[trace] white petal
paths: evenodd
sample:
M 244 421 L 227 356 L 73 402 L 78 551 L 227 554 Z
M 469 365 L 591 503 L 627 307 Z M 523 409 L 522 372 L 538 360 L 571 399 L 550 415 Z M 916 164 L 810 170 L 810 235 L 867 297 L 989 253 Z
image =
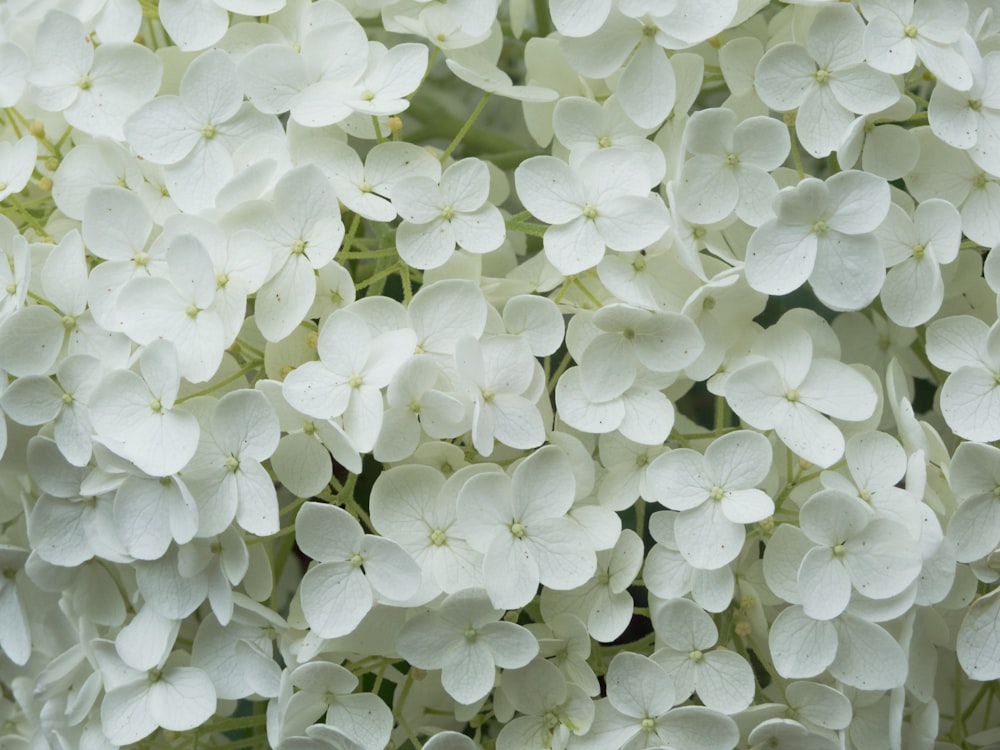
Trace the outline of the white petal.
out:
M 967 675 L 973 680 L 988 681 L 1000 678 L 1000 635 L 996 626 L 1000 619 L 1000 590 L 996 590 L 978 599 L 972 604 L 963 621 L 959 631 L 957 649 L 959 661 Z
M 176 667 L 165 671 L 159 681 L 153 683 L 149 689 L 149 712 L 159 726 L 172 731 L 185 731 L 200 726 L 215 712 L 216 702 L 215 688 L 207 674 L 203 670 L 191 667 Z
M 838 647 L 837 631 L 831 622 L 815 620 L 806 616 L 801 607 L 793 606 L 781 611 L 772 624 L 769 635 L 769 642 L 775 667 L 780 675 L 787 678 L 806 678 L 820 675 L 836 658 Z

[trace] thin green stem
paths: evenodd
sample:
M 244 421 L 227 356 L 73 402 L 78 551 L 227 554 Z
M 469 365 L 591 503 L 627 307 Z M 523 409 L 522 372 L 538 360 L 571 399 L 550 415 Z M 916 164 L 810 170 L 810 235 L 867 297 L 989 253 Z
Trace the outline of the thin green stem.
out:
M 359 214 L 355 214 L 342 244 L 341 249 L 341 255 L 349 253 L 360 224 L 361 217 Z
M 802 157 L 798 146 L 798 142 L 795 125 L 790 124 L 788 127 L 790 135 L 791 147 L 791 152 L 796 171 L 800 179 L 804 179 L 805 175 L 805 170 Z
M 484 92 L 476 106 L 451 142 L 442 153 L 439 158 L 442 164 L 451 155 L 464 139 L 483 110 L 490 96 L 490 92 Z
M 506 226 L 509 231 L 521 232 L 528 235 L 533 236 L 542 237 L 549 226 L 545 225 L 521 220 L 516 220 L 512 217 L 506 221 Z
M 600 301 L 584 284 L 579 276 L 573 276 L 573 283 L 579 288 L 586 298 L 594 304 L 596 308 L 600 308 L 604 306 Z
M 256 369 L 260 369 L 263 365 L 263 360 L 255 360 L 243 367 L 234 374 L 203 389 L 178 399 L 174 403 L 180 404 L 191 399 L 201 396 L 207 395 L 243 377 L 249 372 Z
M 538 36 L 542 37 L 546 37 L 551 33 L 552 29 L 548 7 L 548 0 L 534 0 L 534 7 Z

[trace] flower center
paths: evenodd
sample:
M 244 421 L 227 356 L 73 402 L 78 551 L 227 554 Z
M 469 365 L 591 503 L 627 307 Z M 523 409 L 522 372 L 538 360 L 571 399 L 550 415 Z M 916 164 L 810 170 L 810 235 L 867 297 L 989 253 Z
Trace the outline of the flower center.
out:
M 436 528 L 429 533 L 429 539 L 432 545 L 439 547 L 446 545 L 447 541 L 447 535 L 444 529 Z
M 831 73 L 826 68 L 820 68 L 812 75 L 819 85 L 826 85 L 829 81 L 831 77 Z
M 826 222 L 822 219 L 818 219 L 812 223 L 812 231 L 815 235 L 820 236 L 825 236 L 827 232 L 828 227 Z
M 455 217 L 456 213 L 452 206 L 447 206 L 441 209 L 441 218 L 447 221 L 451 221 Z
M 846 555 L 847 551 L 846 546 L 842 543 L 834 545 L 832 549 L 834 557 L 838 558 L 842 558 Z
M 523 538 L 526 534 L 526 527 L 522 523 L 518 522 L 513 522 L 509 527 L 510 532 L 513 537 L 519 539 Z
M 591 220 L 595 220 L 598 216 L 598 212 L 597 207 L 592 204 L 589 204 L 583 207 L 583 215 L 586 219 Z
M 739 165 L 740 161 L 739 154 L 730 152 L 731 153 L 727 153 L 725 160 L 726 165 L 730 167 L 735 167 Z
M 923 244 L 918 244 L 913 247 L 913 257 L 918 260 L 922 259 L 925 255 L 926 251 L 926 246 Z
M 918 35 L 918 29 L 915 25 L 911 24 L 907 24 L 904 28 L 904 36 L 910 39 L 915 39 Z
M 703 652 L 697 649 L 695 649 L 689 652 L 689 658 L 692 662 L 699 663 L 703 658 Z
M 240 462 L 238 458 L 234 455 L 230 454 L 225 460 L 225 465 L 228 471 L 234 473 L 238 470 L 240 466 Z
M 218 131 L 215 125 L 210 123 L 203 127 L 200 131 L 202 135 L 206 140 L 210 140 L 216 136 Z
M 725 490 L 721 487 L 716 485 L 711 488 L 709 495 L 710 499 L 716 501 L 720 501 L 724 498 Z
M 800 395 L 797 390 L 793 388 L 788 390 L 785 395 L 786 400 L 792 403 L 795 403 L 799 401 Z

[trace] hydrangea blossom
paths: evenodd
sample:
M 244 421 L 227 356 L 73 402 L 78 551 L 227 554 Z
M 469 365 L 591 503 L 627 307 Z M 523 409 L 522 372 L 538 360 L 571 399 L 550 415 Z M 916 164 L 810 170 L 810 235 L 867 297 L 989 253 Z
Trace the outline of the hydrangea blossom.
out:
M 997 132 L 1000 21 L 992 0 L 860 0 L 856 3 L 674 0 L 161 0 L 92 0 L 82 3 L 5 3 L 0 8 L 0 610 L 0 746 L 65 748 L 272 747 L 282 750 L 750 749 L 986 746 L 997 739 L 990 700 L 1000 661 L 1000 537 L 996 335 L 1000 273 L 1000 167 Z

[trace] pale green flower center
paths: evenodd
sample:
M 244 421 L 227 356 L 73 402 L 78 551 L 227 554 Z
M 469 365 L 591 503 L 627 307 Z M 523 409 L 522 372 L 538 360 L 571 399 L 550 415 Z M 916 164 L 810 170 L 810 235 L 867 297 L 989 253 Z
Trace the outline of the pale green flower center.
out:
M 446 545 L 447 541 L 447 535 L 444 529 L 436 528 L 429 533 L 429 539 L 432 545 L 439 547 Z

